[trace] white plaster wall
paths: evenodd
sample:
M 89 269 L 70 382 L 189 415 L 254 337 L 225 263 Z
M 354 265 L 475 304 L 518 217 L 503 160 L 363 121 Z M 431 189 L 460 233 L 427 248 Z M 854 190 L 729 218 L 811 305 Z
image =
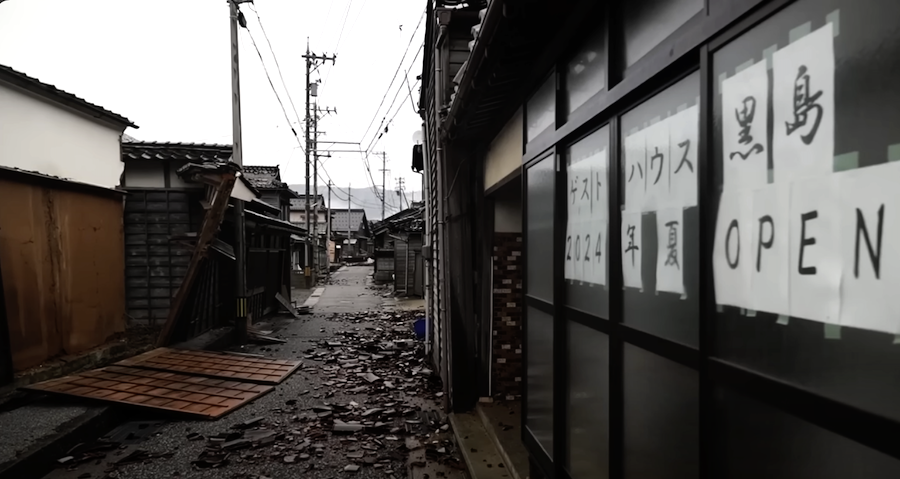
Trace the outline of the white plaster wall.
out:
M 156 161 L 128 160 L 125 170 L 125 187 L 148 187 L 161 188 L 165 186 L 164 172 L 162 162 Z
M 485 191 L 500 181 L 512 172 L 521 167 L 523 151 L 523 117 L 521 107 L 507 123 L 498 135 L 493 140 L 487 153 L 484 166 L 485 184 Z
M 109 188 L 119 185 L 123 167 L 120 155 L 120 135 L 125 128 L 119 129 L 102 125 L 67 109 L 0 83 L 0 166 L 10 167 L 33 171 Z
M 518 199 L 503 197 L 495 199 L 494 206 L 494 231 L 502 233 L 522 233 L 522 214 L 521 201 Z

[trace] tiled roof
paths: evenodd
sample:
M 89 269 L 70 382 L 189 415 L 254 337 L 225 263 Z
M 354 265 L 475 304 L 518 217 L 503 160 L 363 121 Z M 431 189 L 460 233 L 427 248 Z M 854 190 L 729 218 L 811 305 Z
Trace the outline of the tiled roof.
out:
M 189 143 L 145 142 L 133 141 L 126 141 L 123 134 L 122 152 L 123 160 L 175 160 L 197 162 L 204 162 L 215 161 L 226 162 L 231 158 L 232 150 L 232 145 Z
M 125 126 L 139 128 L 125 117 L 90 102 L 73 94 L 64 91 L 50 84 L 44 83 L 37 79 L 4 65 L 0 65 L 0 82 L 4 82 L 56 101 L 95 118 L 101 118 Z
M 257 188 L 267 189 L 286 188 L 287 184 L 281 181 L 280 176 L 280 168 L 277 166 L 258 166 L 244 165 L 243 171 L 246 178 Z
M 345 208 L 341 210 L 332 210 L 332 231 L 341 232 L 345 232 L 348 228 L 348 212 Z M 349 224 L 351 232 L 355 232 L 359 230 L 365 218 L 365 209 L 351 209 L 349 213 L 350 225 Z
M 294 211 L 304 210 L 306 205 L 306 196 L 300 193 L 298 198 L 291 198 L 291 210 Z M 327 209 L 324 199 L 323 195 L 316 195 L 311 203 L 311 207 L 315 203 L 319 203 L 321 210 Z M 311 194 L 310 197 L 314 197 Z

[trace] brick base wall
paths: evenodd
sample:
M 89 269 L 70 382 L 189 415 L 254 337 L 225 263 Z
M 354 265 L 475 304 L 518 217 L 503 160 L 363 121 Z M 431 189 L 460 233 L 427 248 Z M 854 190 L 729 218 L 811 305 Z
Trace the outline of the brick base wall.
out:
M 524 274 L 523 244 L 521 233 L 494 233 L 493 241 L 492 324 L 492 396 L 504 399 L 518 399 L 522 392 L 522 378 L 524 371 L 522 357 L 523 331 L 522 327 L 524 304 L 523 284 Z

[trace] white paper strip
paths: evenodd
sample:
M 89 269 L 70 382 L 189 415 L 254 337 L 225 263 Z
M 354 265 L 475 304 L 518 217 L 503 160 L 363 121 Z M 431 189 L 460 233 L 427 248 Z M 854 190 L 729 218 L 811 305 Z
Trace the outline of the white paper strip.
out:
M 837 175 L 829 175 L 821 178 L 793 182 L 791 186 L 790 213 L 790 312 L 792 316 L 828 323 L 838 324 L 840 311 L 840 289 L 842 269 L 839 194 Z
M 756 310 L 785 315 L 790 315 L 789 275 L 790 271 L 789 212 L 786 206 L 790 204 L 790 184 L 773 184 L 753 191 L 753 213 L 751 221 L 751 250 L 752 255 L 751 274 L 752 300 L 751 307 Z
M 891 333 L 900 333 L 900 302 L 896 299 L 900 286 L 900 250 L 896 247 L 900 237 L 900 163 L 893 162 L 882 165 L 863 168 L 838 174 L 841 192 L 842 242 L 843 273 L 841 293 L 842 297 L 840 320 L 841 325 Z
M 643 288 L 642 275 L 641 265 L 642 267 L 641 226 L 642 214 L 639 212 L 622 213 L 622 238 L 621 242 L 622 250 L 622 258 L 623 278 L 624 286 L 641 289 Z
M 722 82 L 722 116 L 724 187 L 728 189 L 755 188 L 766 185 L 768 180 L 767 164 L 768 152 L 767 131 L 768 119 L 768 75 L 765 61 L 761 61 Z
M 650 126 L 645 130 L 646 152 L 646 190 L 641 210 L 645 212 L 655 211 L 661 207 L 669 204 L 670 166 L 669 121 L 665 119 Z
M 671 184 L 670 193 L 671 205 L 680 205 L 684 207 L 692 207 L 697 205 L 697 158 L 699 127 L 699 109 L 696 105 L 688 108 L 669 119 Z
M 644 130 L 638 132 L 626 137 L 624 146 L 625 150 L 625 193 L 626 197 L 625 204 L 625 211 L 641 211 L 643 204 L 643 199 L 645 190 L 647 173 L 646 168 L 646 147 Z
M 774 53 L 773 59 L 773 145 L 774 177 L 776 182 L 793 181 L 799 179 L 828 175 L 833 171 L 835 103 L 834 98 L 834 49 L 833 24 L 828 24 Z
M 751 242 L 752 192 L 748 190 L 725 190 L 721 196 L 717 218 L 713 256 L 713 262 L 716 304 L 750 308 L 750 275 L 753 256 L 749 250 Z
M 657 252 L 656 287 L 657 291 L 684 294 L 683 263 L 683 209 L 679 207 L 661 209 L 656 212 L 658 244 Z

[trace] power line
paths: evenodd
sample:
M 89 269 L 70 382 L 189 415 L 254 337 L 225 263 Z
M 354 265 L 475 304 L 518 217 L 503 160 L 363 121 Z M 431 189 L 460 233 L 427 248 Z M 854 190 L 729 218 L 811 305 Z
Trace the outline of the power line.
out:
M 426 9 L 423 13 L 416 28 L 410 38 L 409 43 L 391 80 L 379 105 L 375 112 L 371 121 L 365 132 L 362 136 L 361 143 L 362 143 L 370 130 L 388 94 L 396 79 L 399 72 L 415 38 L 416 34 L 422 23 L 426 15 Z
M 344 23 L 341 28 L 341 32 L 339 36 L 337 44 L 334 50 L 335 56 L 338 52 L 338 48 L 339 48 L 344 29 L 346 25 L 346 20 L 349 18 L 345 16 Z M 362 5 L 353 21 L 352 25 L 355 26 L 359 18 L 364 10 L 367 0 L 364 0 Z M 322 84 L 326 84 L 329 78 L 331 73 L 335 67 L 333 64 L 328 70 Z M 348 6 L 347 14 L 349 15 L 350 7 Z M 333 5 L 334 2 L 329 2 Z
M 404 104 L 405 103 L 401 103 L 396 110 L 390 120 L 387 121 L 387 124 L 390 125 L 403 108 Z M 375 147 L 386 132 L 384 134 L 378 135 L 373 138 L 373 143 L 369 147 L 367 151 L 369 151 Z M 411 88 L 411 90 L 418 86 L 420 82 L 418 79 Z
M 301 120 L 282 74 L 278 60 L 263 24 L 255 7 L 251 2 L 250 7 L 256 17 L 261 30 L 274 60 L 279 77 L 281 81 L 290 104 L 299 123 Z
M 245 30 L 250 38 L 251 42 L 261 61 L 265 74 L 280 106 L 288 125 L 291 130 L 301 149 L 303 150 L 302 144 L 296 131 L 293 127 L 289 118 L 284 104 L 279 95 L 266 66 L 260 51 L 250 30 L 245 26 Z
M 375 134 L 370 142 L 369 147 L 367 147 L 367 151 L 370 151 L 371 145 L 379 135 L 382 128 L 386 124 L 385 121 L 391 110 L 393 108 L 400 93 L 402 91 L 403 83 L 401 82 L 390 105 L 387 109 L 383 118 L 379 126 L 375 131 Z M 421 46 L 419 52 L 421 52 L 422 50 Z M 412 61 L 415 62 L 415 57 Z M 418 52 L 416 56 L 418 58 Z

